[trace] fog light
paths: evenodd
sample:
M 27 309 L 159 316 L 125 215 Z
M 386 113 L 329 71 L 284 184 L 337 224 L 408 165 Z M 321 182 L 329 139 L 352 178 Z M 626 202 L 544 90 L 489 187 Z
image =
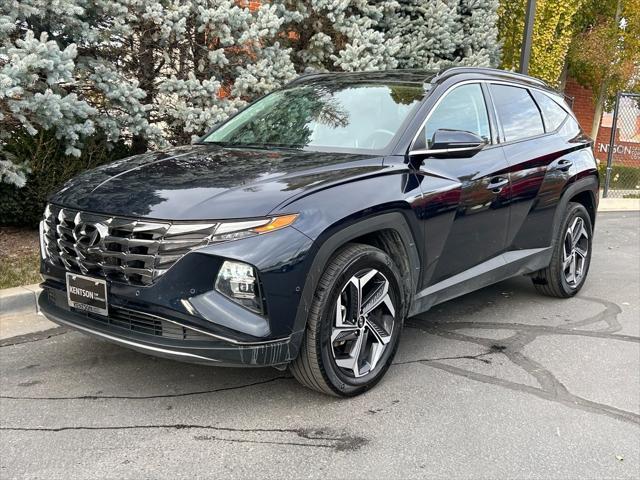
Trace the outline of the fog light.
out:
M 262 313 L 262 302 L 255 270 L 251 265 L 242 262 L 230 261 L 225 261 L 222 266 L 218 274 L 215 284 L 215 289 L 219 292 L 235 301 L 241 305 L 257 313 Z

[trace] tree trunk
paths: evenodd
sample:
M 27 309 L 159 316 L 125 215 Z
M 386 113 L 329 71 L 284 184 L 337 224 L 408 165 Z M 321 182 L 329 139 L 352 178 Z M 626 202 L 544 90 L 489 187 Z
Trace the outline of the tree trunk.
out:
M 146 92 L 145 103 L 148 104 L 153 103 L 156 94 L 155 81 L 155 60 L 154 55 L 155 43 L 153 36 L 155 26 L 151 24 L 142 29 L 139 40 L 137 72 L 137 78 L 139 83 L 139 87 Z M 135 135 L 132 140 L 132 149 L 134 153 L 143 153 L 147 151 L 148 147 L 148 139 L 142 135 Z
M 604 105 L 608 84 L 608 79 L 605 78 L 601 84 L 595 106 L 594 116 L 592 124 L 591 132 L 590 137 L 596 142 L 598 133 L 600 127 L 601 119 L 603 113 Z
M 568 55 L 565 55 L 565 60 L 564 58 L 563 66 L 558 82 L 558 90 L 562 92 L 565 90 L 568 73 Z

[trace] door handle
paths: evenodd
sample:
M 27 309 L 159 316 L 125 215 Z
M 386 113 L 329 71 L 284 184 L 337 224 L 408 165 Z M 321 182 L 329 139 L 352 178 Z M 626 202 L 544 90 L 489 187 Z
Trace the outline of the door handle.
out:
M 565 159 L 561 159 L 560 161 L 559 159 L 557 169 L 565 172 L 569 170 L 573 162 L 571 160 Z
M 509 179 L 508 178 L 497 176 L 499 177 L 495 177 L 491 178 L 489 183 L 487 187 L 486 188 L 493 191 L 495 193 L 500 193 L 503 187 L 505 186 L 509 183 Z

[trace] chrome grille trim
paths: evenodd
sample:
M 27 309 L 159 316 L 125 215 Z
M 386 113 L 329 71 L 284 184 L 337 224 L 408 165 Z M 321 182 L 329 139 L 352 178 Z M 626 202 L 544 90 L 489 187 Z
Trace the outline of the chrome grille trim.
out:
M 114 281 L 137 285 L 150 285 L 184 255 L 192 250 L 209 244 L 218 223 L 190 223 L 154 221 L 96 214 L 60 207 L 53 205 L 47 205 L 43 222 L 43 238 L 46 260 L 69 271 L 106 278 Z

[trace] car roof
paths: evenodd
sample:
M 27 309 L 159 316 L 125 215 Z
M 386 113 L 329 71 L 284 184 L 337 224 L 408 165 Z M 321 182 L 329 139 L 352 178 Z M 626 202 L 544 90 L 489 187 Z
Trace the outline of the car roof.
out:
M 303 74 L 290 82 L 287 86 L 306 84 L 323 84 L 327 83 L 346 84 L 367 82 L 380 83 L 439 84 L 452 77 L 459 76 L 463 79 L 503 80 L 553 91 L 545 82 L 539 79 L 518 73 L 486 67 L 451 67 L 438 70 L 414 69 L 405 69 L 357 72 L 318 72 Z

